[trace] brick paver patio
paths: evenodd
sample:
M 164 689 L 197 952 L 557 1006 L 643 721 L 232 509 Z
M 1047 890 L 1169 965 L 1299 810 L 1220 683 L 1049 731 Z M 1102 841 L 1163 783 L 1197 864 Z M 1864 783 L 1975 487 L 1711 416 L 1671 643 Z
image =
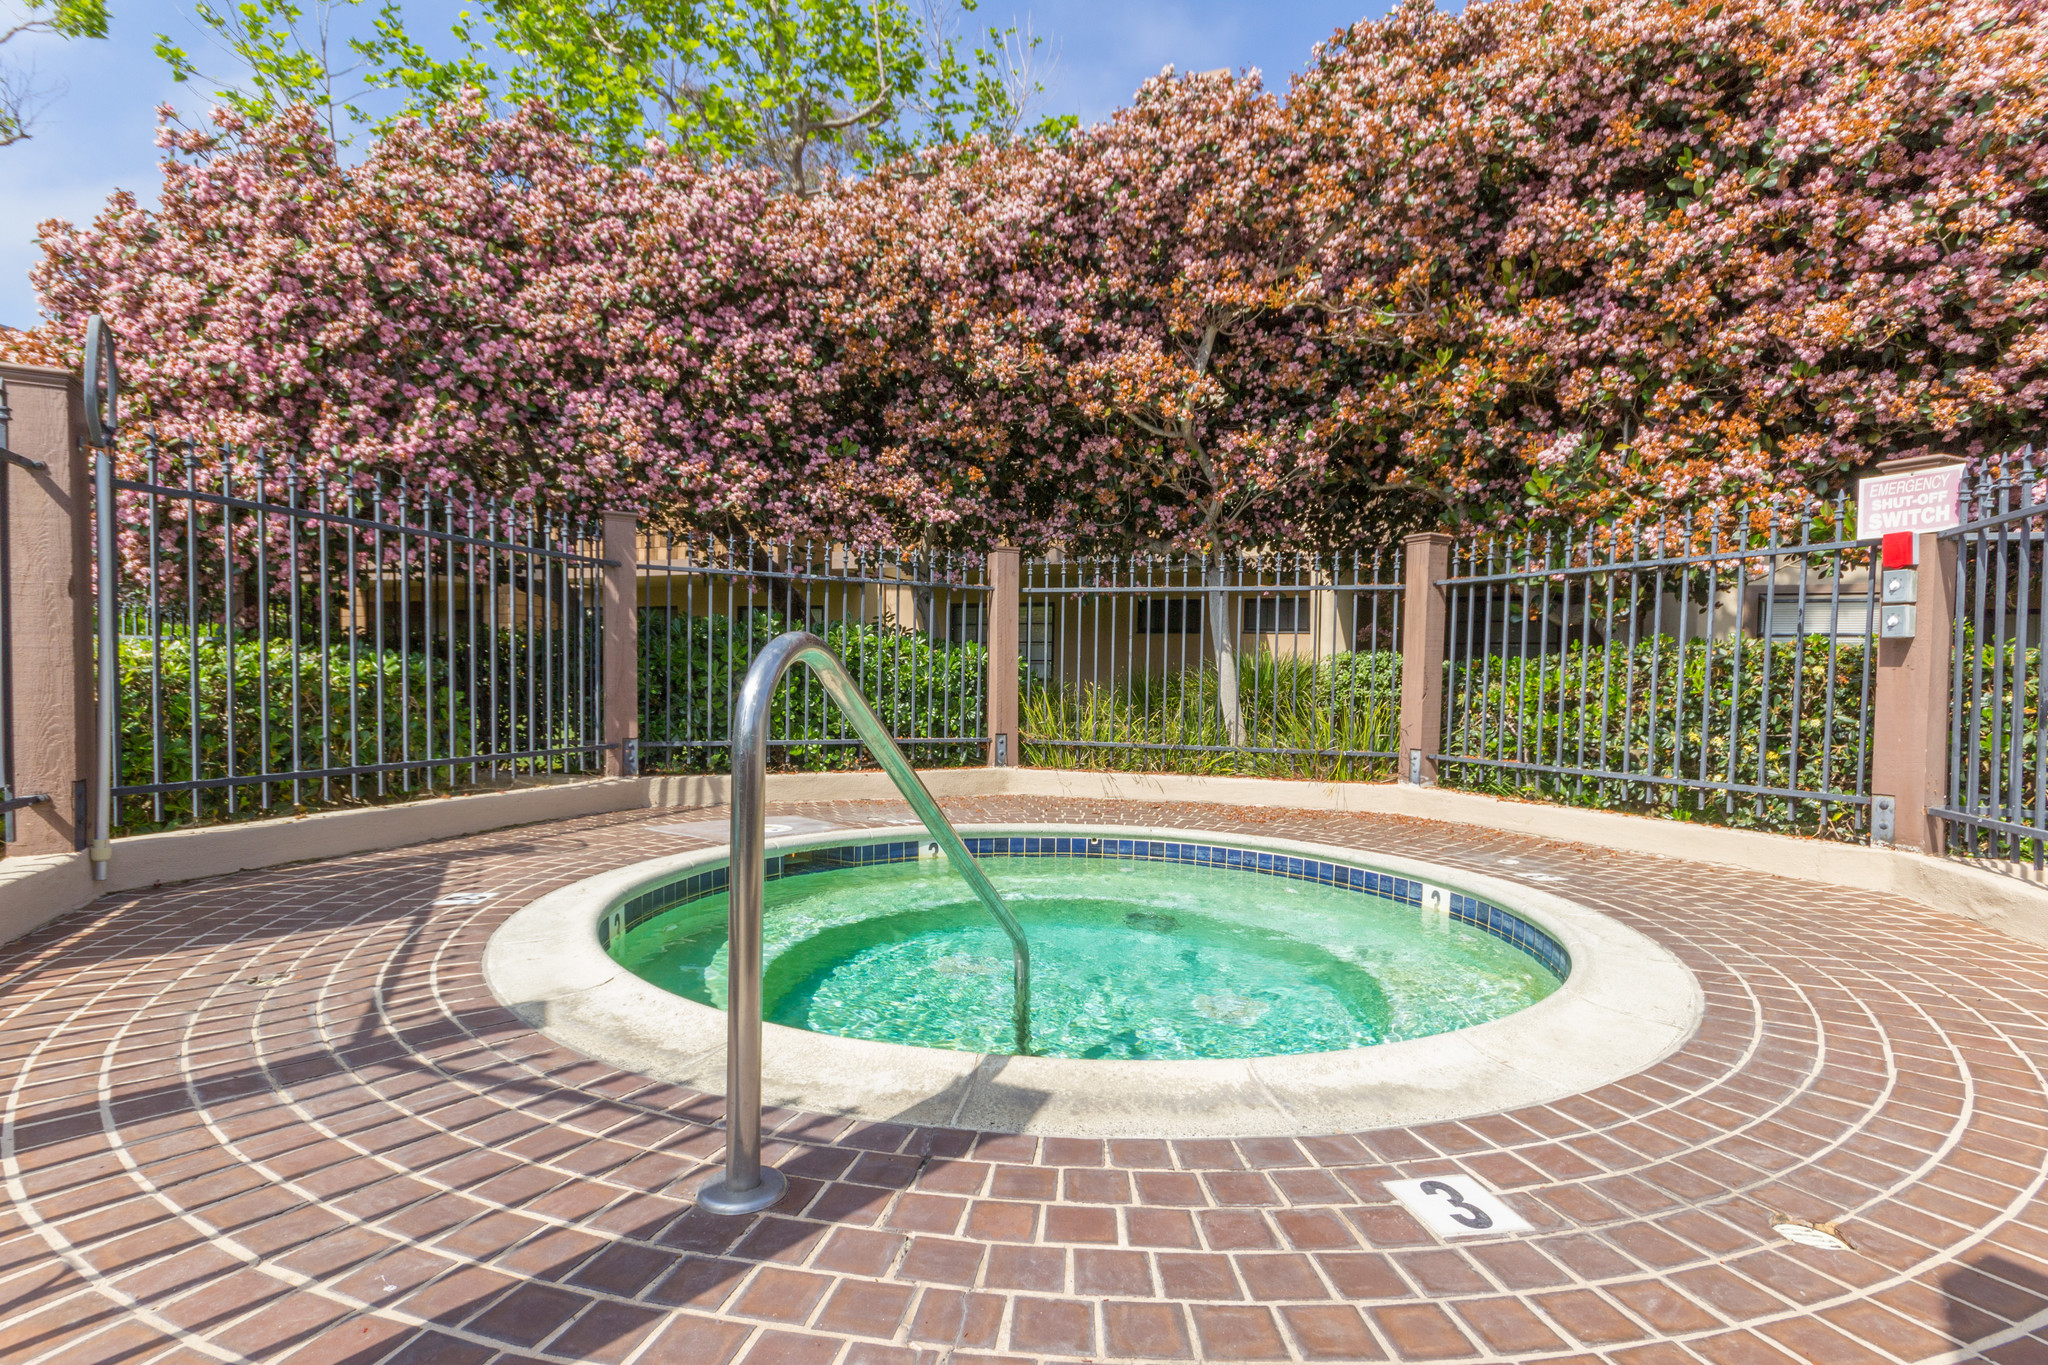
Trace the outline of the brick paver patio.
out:
M 605 817 L 114 897 L 3 950 L 4 1205 L 0 1205 L 0 1358 L 11 1364 L 228 1360 L 403 1362 L 569 1361 L 853 1365 L 1046 1360 L 1598 1360 L 1640 1365 L 1968 1360 L 2048 1363 L 2048 1094 L 2047 953 L 1898 899 L 1407 820 L 1224 808 L 996 799 L 947 803 L 961 820 L 1064 819 L 1284 834 L 1542 881 L 1665 942 L 1698 973 L 1710 1005 L 1699 1035 L 1651 1072 L 1553 1105 L 1461 1122 L 1305 1140 L 1109 1141 L 993 1136 L 776 1112 L 769 1157 L 793 1178 L 784 1203 L 757 1219 L 707 1218 L 688 1199 L 721 1157 L 720 1100 L 589 1063 L 527 1029 L 488 996 L 477 963 L 491 929 L 533 896 L 596 871 L 695 844 L 644 828 L 676 811 Z M 1454 1171 L 1477 1174 L 1536 1226 L 1532 1234 L 1439 1242 L 1388 1197 L 1382 1181 Z M 1768 1227 L 1770 1211 L 1840 1220 L 1853 1252 L 1794 1247 Z M 778 808 L 852 823 L 902 817 L 902 806 L 869 803 Z M 493 891 L 482 905 L 431 907 L 438 896 Z

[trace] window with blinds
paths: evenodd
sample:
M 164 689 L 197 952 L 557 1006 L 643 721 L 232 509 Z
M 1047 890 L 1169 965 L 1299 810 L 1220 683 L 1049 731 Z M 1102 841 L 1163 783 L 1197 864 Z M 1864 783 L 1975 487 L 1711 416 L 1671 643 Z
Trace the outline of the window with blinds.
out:
M 1308 598 L 1304 596 L 1249 598 L 1243 602 L 1243 632 L 1257 634 L 1283 634 L 1306 633 L 1311 630 L 1311 615 Z
M 1053 654 L 1053 626 L 1052 609 L 1050 603 L 1026 601 L 1020 605 L 1019 646 L 1021 656 L 1034 678 L 1043 679 L 1049 676 Z M 950 604 L 948 611 L 948 642 L 955 644 L 970 643 L 987 644 L 987 603 L 979 601 Z
M 1020 605 L 1020 653 L 1032 676 L 1040 680 L 1046 679 L 1051 671 L 1054 649 L 1052 604 L 1041 601 L 1026 601 Z
M 1138 599 L 1135 612 L 1137 634 L 1201 634 L 1203 604 L 1200 599 L 1178 598 Z
M 1767 608 L 1768 638 L 1783 639 L 1817 635 L 1838 638 L 1864 638 L 1872 633 L 1871 598 L 1867 595 L 1832 597 L 1826 593 L 1810 593 L 1802 604 L 1795 588 L 1788 593 L 1761 600 L 1761 605 Z

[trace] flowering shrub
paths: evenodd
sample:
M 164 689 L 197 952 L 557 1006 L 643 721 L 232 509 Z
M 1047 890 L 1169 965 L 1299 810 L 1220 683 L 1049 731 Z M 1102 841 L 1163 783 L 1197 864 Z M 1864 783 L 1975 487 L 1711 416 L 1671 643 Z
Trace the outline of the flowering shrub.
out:
M 848 363 L 877 397 L 884 439 L 909 460 L 920 447 L 954 450 L 967 505 L 1005 533 L 1033 543 L 1130 542 L 1209 549 L 1286 534 L 1324 475 L 1329 446 L 1318 438 L 1319 413 L 1342 383 L 1322 342 L 1329 323 L 1303 278 L 1309 256 L 1292 189 L 1296 161 L 1283 105 L 1251 80 L 1215 74 L 1147 82 L 1130 108 L 1060 146 L 1028 145 L 942 163 L 936 156 L 852 187 L 841 200 L 860 258 L 860 294 L 847 297 Z
M 485 481 L 511 489 L 543 477 L 535 467 L 562 443 L 563 387 L 584 388 L 603 370 L 596 349 L 561 319 L 529 306 L 528 293 L 589 270 L 608 175 L 522 120 L 493 126 L 472 115 L 397 127 L 352 171 L 338 165 L 332 145 L 302 107 L 258 128 L 223 110 L 212 133 L 162 131 L 167 150 L 160 208 L 150 212 L 119 191 L 91 230 L 45 225 L 46 261 L 37 274 L 47 311 L 68 336 L 90 311 L 106 313 L 117 334 L 130 406 L 172 440 L 303 445 L 320 460 L 369 463 L 437 482 Z
M 1503 519 L 1525 505 L 1582 518 L 1637 514 L 1678 501 L 1725 503 L 1761 489 L 1818 490 L 1880 455 L 1940 447 L 1978 456 L 2033 431 L 2048 393 L 2048 280 L 2042 276 L 2048 150 L 2048 25 L 2038 7 L 1987 0 L 1769 4 L 1756 0 L 1618 0 L 1570 6 L 1527 0 L 1475 5 L 1456 18 L 1410 0 L 1382 23 L 1357 26 L 1331 43 L 1291 96 L 1312 200 L 1327 208 L 1326 283 L 1355 309 L 1357 353 L 1381 378 L 1345 413 L 1354 487 L 1397 482 L 1460 514 Z
M 762 173 L 706 169 L 656 147 L 638 170 L 607 168 L 533 110 L 497 122 L 470 105 L 393 127 L 358 166 L 342 167 L 303 110 L 255 127 L 224 113 L 211 133 L 173 132 L 160 210 L 119 194 L 90 229 L 46 224 L 39 284 L 59 339 L 96 309 L 113 317 L 141 408 L 170 435 L 305 445 L 336 464 L 654 510 L 689 525 L 894 542 L 1170 545 L 1194 550 L 1299 536 L 1344 545 L 1417 523 L 1633 519 L 1677 504 L 1717 509 L 1767 490 L 1796 505 L 1884 455 L 1936 448 L 1981 455 L 2034 432 L 2048 397 L 2048 16 L 2010 1 L 1490 0 L 1452 16 L 1412 1 L 1336 36 L 1282 99 L 1225 74 L 1151 80 L 1128 109 L 1066 141 L 934 148 L 812 199 L 773 194 Z

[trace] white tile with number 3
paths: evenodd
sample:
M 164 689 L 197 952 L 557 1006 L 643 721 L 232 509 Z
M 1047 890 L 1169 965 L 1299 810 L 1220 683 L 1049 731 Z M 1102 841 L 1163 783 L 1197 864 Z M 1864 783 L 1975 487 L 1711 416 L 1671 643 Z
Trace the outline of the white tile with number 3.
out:
M 1479 1236 L 1533 1231 L 1532 1226 L 1478 1179 L 1470 1175 L 1454 1174 L 1383 1182 L 1387 1190 L 1430 1231 L 1441 1237 Z

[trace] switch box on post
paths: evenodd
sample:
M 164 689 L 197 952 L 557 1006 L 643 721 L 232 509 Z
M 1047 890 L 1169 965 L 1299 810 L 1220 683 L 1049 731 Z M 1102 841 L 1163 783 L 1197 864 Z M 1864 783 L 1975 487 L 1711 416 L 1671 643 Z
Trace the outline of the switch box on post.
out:
M 1882 603 L 1886 605 L 1917 603 L 1917 568 L 1887 569 L 1882 575 Z
M 1882 607 L 1880 618 L 1880 639 L 1909 639 L 1914 637 L 1916 632 L 1916 606 L 1909 604 L 1889 604 Z

